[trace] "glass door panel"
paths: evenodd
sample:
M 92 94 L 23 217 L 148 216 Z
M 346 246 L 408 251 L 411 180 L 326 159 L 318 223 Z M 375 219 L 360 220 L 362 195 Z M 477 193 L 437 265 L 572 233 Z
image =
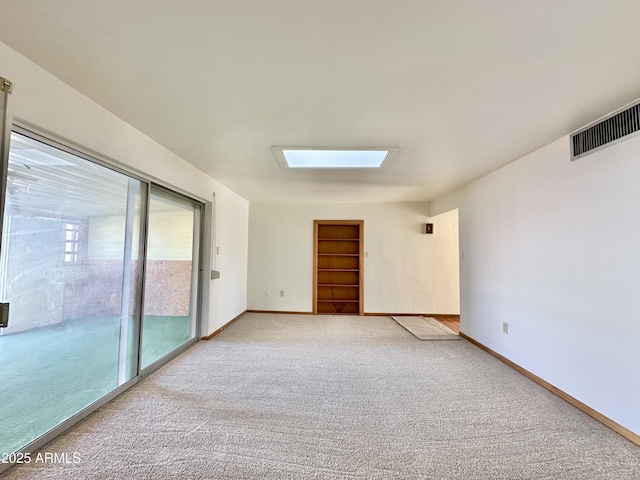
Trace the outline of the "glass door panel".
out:
M 152 187 L 149 205 L 144 294 L 144 314 L 142 326 L 141 368 L 144 369 L 195 338 L 197 333 L 197 303 L 201 206 L 192 200 Z
M 11 137 L 0 268 L 0 301 L 10 303 L 9 327 L 0 329 L 0 394 L 3 410 L 0 420 L 0 452 L 16 451 L 99 399 L 136 375 L 138 354 L 139 281 L 138 276 L 142 207 L 145 203 L 146 185 L 125 175 L 24 135 L 14 132 Z

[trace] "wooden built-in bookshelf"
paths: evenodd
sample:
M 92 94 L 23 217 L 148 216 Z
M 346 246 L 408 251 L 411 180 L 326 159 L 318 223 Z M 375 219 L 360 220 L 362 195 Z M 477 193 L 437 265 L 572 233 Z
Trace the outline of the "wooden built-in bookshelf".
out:
M 363 220 L 314 220 L 314 285 L 313 312 L 319 314 L 336 314 L 363 315 Z

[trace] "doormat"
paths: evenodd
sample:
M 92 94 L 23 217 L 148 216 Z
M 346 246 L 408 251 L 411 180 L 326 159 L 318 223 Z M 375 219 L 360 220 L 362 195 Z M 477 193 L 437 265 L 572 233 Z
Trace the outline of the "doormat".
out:
M 421 340 L 459 340 L 461 337 L 456 333 L 439 322 L 432 317 L 412 316 L 392 316 L 391 318 L 417 338 Z

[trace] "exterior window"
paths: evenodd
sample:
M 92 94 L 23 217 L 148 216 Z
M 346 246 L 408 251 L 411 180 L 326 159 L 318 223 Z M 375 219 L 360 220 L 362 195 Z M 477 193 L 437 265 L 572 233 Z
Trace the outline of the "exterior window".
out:
M 79 239 L 79 224 L 75 223 L 65 223 L 65 243 L 64 264 L 78 264 Z

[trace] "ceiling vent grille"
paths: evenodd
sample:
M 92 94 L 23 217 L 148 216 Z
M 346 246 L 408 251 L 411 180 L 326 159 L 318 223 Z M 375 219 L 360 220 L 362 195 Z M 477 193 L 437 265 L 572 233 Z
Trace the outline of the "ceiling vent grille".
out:
M 625 140 L 631 136 L 640 132 L 640 100 L 630 107 L 626 107 L 609 115 L 603 119 L 578 131 L 571 135 L 572 161 L 609 146 L 620 141 Z

